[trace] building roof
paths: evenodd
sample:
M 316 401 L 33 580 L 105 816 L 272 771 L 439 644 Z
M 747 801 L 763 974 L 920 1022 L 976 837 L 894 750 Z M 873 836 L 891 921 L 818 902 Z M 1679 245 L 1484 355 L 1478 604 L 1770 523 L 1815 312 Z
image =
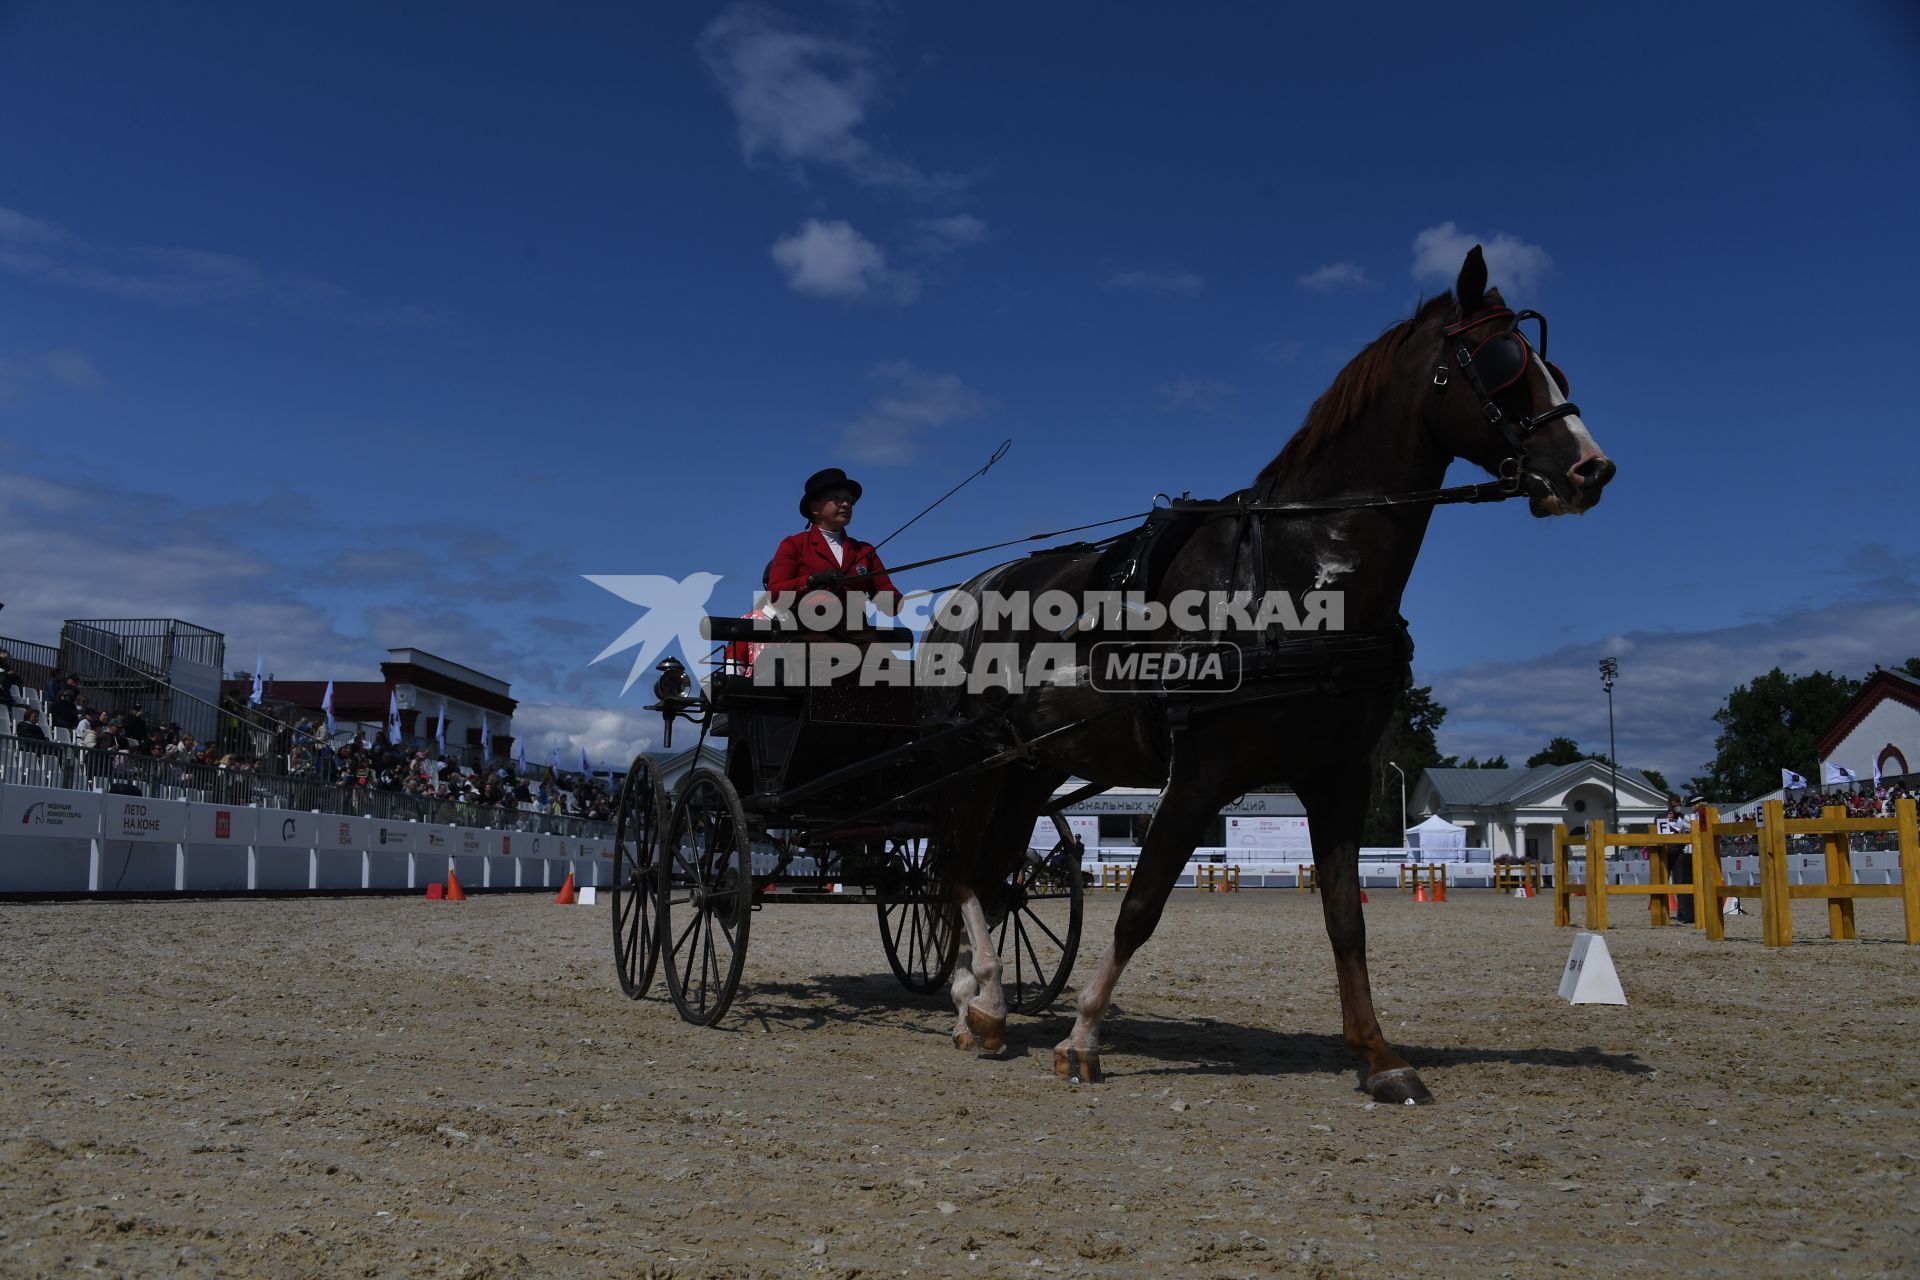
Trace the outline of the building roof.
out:
M 1436 806 L 1498 807 L 1511 804 L 1532 793 L 1546 789 L 1590 768 L 1606 771 L 1609 767 L 1601 762 L 1588 759 L 1561 765 L 1543 765 L 1530 768 L 1448 768 L 1428 769 L 1423 776 L 1433 787 Z M 1637 770 L 1621 767 L 1619 777 L 1623 784 L 1660 796 L 1666 794 Z
M 1901 671 L 1879 667 L 1870 675 L 1862 687 L 1841 710 L 1817 740 L 1817 754 L 1822 761 L 1826 760 L 1877 705 L 1884 701 L 1891 700 L 1920 711 L 1920 680 Z

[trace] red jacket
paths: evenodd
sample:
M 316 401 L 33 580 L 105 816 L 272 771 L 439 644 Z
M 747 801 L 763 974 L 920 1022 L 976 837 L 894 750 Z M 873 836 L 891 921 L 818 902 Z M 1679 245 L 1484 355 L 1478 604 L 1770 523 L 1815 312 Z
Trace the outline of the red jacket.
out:
M 825 538 L 815 526 L 784 538 L 776 551 L 770 567 L 768 590 L 775 599 L 787 594 L 797 597 L 805 593 L 807 580 L 817 573 L 839 570 L 847 575 L 835 588 L 823 588 L 844 599 L 850 591 L 859 591 L 870 597 L 882 592 L 898 593 L 872 545 L 842 534 L 844 564 L 836 560 Z

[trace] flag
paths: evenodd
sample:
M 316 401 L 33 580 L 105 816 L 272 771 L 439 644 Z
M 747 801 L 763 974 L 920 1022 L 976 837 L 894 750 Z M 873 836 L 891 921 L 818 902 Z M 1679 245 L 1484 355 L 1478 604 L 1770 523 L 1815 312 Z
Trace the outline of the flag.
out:
M 397 746 L 401 743 L 401 723 L 396 691 L 390 691 L 390 704 L 387 731 L 389 744 Z
M 330 738 L 336 733 L 336 725 L 334 711 L 334 682 L 329 680 L 324 693 L 322 703 L 322 708 L 325 714 L 328 737 Z
M 486 714 L 482 711 L 481 742 L 481 756 L 483 764 L 491 759 L 491 739 L 489 723 Z
M 1880 759 L 1876 757 L 1873 766 L 1874 784 L 1877 791 L 1882 785 L 1882 776 Z
M 559 773 L 557 745 L 552 750 L 550 758 L 550 770 L 556 777 Z
M 518 753 L 515 771 L 516 775 L 524 776 L 526 760 L 524 746 L 524 739 L 522 739 L 518 745 Z
M 442 698 L 439 709 L 435 733 L 435 739 L 443 756 L 446 750 L 445 727 L 445 702 Z
M 1827 784 L 1852 784 L 1857 782 L 1858 777 L 1857 773 L 1849 768 L 1829 762 L 1824 764 L 1824 779 Z
M 583 745 L 580 752 L 580 765 L 581 771 L 585 778 L 589 780 L 593 778 L 593 770 L 589 762 L 587 753 Z
M 1802 789 L 1808 786 L 1806 779 L 1801 775 L 1791 769 L 1781 768 L 1783 787 L 1787 789 Z
M 256 667 L 249 701 L 251 705 L 258 706 L 262 705 L 264 690 L 263 661 L 263 653 L 257 652 Z

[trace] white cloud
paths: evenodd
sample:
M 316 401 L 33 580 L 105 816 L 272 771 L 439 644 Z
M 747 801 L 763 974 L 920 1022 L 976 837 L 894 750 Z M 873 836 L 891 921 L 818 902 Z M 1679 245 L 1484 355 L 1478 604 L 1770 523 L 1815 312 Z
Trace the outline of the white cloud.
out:
M 991 407 L 989 399 L 951 374 L 928 374 L 903 361 L 876 366 L 870 376 L 883 386 L 863 415 L 843 430 L 836 452 L 850 461 L 872 465 L 898 465 L 912 461 L 933 430 L 952 423 L 983 417 Z
M 1216 408 L 1233 394 L 1234 388 L 1229 384 L 1218 380 L 1192 377 L 1183 373 L 1171 381 L 1157 385 L 1155 389 L 1162 412 L 1173 412 L 1187 410 L 1206 411 Z
M 638 753 L 654 749 L 661 739 L 661 723 L 657 714 L 629 708 L 610 708 L 551 702 L 521 701 L 516 711 L 513 725 L 516 736 L 526 747 L 529 769 L 547 764 L 557 747 L 562 770 L 577 769 L 580 752 L 583 746 L 596 769 L 607 767 L 627 768 Z
M 928 173 L 871 145 L 860 133 L 880 85 L 873 52 L 859 42 L 799 31 L 785 15 L 744 3 L 727 9 L 703 31 L 697 47 L 735 114 L 743 156 L 749 161 L 766 160 L 798 170 L 814 165 L 839 170 L 864 185 L 932 195 L 959 189 L 966 181 L 951 175 Z
M 1354 292 L 1374 288 L 1374 283 L 1369 277 L 1364 267 L 1351 261 L 1340 261 L 1320 266 L 1314 271 L 1298 278 L 1297 283 L 1302 287 L 1312 291 L 1324 293 Z
M 842 300 L 883 300 L 909 304 L 918 297 L 918 279 L 912 273 L 889 268 L 884 252 L 844 220 L 826 221 L 808 219 L 795 234 L 775 242 L 770 251 L 773 260 L 786 274 L 790 288 L 813 297 Z
M 920 232 L 920 244 L 923 250 L 936 255 L 949 253 L 978 245 L 986 239 L 988 229 L 985 221 L 976 216 L 963 213 L 940 218 L 921 220 L 915 224 Z
M 88 356 L 75 349 L 61 348 L 45 352 L 8 357 L 0 356 L 0 400 L 4 400 L 17 384 L 44 380 L 51 381 L 73 390 L 92 391 L 104 386 L 104 380 Z
M 236 255 L 202 249 L 93 243 L 61 227 L 0 207 L 0 272 L 134 300 L 174 305 L 228 305 L 267 303 L 304 313 L 332 314 L 376 325 L 414 326 L 435 321 L 431 312 L 417 305 L 372 304 L 329 282 L 275 271 Z
M 1607 750 L 1607 702 L 1597 674 L 1597 659 L 1611 653 L 1621 660 L 1614 696 L 1617 743 L 1623 765 L 1656 767 L 1678 788 L 1710 763 L 1718 728 L 1712 717 L 1732 689 L 1778 666 L 1794 675 L 1823 669 L 1860 677 L 1877 664 L 1896 665 L 1920 653 L 1920 596 L 1910 595 L 1802 609 L 1760 621 L 1695 632 L 1631 632 L 1518 662 L 1481 664 L 1419 676 L 1450 711 L 1440 734 L 1443 752 L 1481 757 L 1504 753 L 1515 766 L 1555 736 L 1572 736 L 1588 751 Z
M 1418 232 L 1413 242 L 1412 278 L 1418 282 L 1451 286 L 1457 278 L 1463 259 L 1475 244 L 1482 244 L 1491 286 L 1505 289 L 1529 289 L 1540 283 L 1552 269 L 1552 259 L 1545 249 L 1498 230 L 1489 237 L 1463 231 L 1451 220 Z
M 1109 273 L 1104 282 L 1107 288 L 1123 291 L 1138 292 L 1171 297 L 1195 297 L 1204 290 L 1204 278 L 1188 271 L 1129 270 Z

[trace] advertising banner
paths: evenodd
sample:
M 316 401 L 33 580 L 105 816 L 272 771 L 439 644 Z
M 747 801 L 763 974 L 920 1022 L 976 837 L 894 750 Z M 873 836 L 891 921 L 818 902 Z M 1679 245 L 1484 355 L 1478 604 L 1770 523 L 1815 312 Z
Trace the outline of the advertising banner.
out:
M 109 840 L 129 840 L 176 844 L 185 842 L 187 825 L 187 802 L 108 794 L 101 797 L 103 804 L 102 837 Z
M 423 823 L 416 825 L 413 836 L 413 852 L 429 858 L 443 858 L 455 854 L 458 850 L 456 829 L 449 826 Z M 438 866 L 443 865 L 435 861 L 430 865 Z
M 38 787 L 9 785 L 0 789 L 0 832 L 17 836 L 44 836 L 85 839 L 98 834 L 102 811 L 102 797 L 97 793 Z
M 276 809 L 255 810 L 255 844 L 263 847 L 312 849 L 319 844 L 319 824 L 325 816 L 307 812 Z
M 372 841 L 370 847 L 371 852 L 397 853 L 401 854 L 413 852 L 415 848 L 415 834 L 418 828 L 416 823 L 375 818 L 370 820 Z
M 319 848 L 323 851 L 365 850 L 371 842 L 372 819 L 333 814 L 319 815 Z
M 1226 846 L 1233 851 L 1251 851 L 1276 854 L 1281 861 L 1311 861 L 1312 849 L 1308 820 L 1304 817 L 1278 816 L 1250 816 L 1226 818 Z
M 1073 835 L 1079 839 L 1089 857 L 1095 854 L 1099 845 L 1099 816 L 1068 815 L 1066 820 Z M 1050 817 L 1036 819 L 1030 839 L 1029 847 L 1043 852 L 1052 850 L 1059 841 L 1059 833 Z
M 197 802 L 188 802 L 187 843 L 199 845 L 251 845 L 255 841 L 258 811 L 252 808 Z

